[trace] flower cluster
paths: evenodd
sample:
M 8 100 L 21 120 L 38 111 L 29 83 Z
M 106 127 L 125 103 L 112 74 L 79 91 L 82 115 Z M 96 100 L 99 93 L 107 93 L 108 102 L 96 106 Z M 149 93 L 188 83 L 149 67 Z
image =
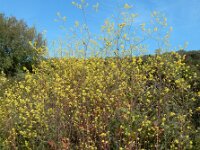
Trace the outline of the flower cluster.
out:
M 105 59 L 101 58 L 78 59 L 74 58 L 66 59 L 65 58 L 59 59 L 54 58 L 41 62 L 40 66 L 34 70 L 33 74 L 27 72 L 24 80 L 18 82 L 16 81 L 13 86 L 5 90 L 5 95 L 1 98 L 0 113 L 1 117 L 0 124 L 0 138 L 3 148 L 34 149 L 94 149 L 164 149 L 188 149 L 192 148 L 192 144 L 191 137 L 193 129 L 191 122 L 192 113 L 191 106 L 196 97 L 194 92 L 192 92 L 189 82 L 193 77 L 188 68 L 183 62 L 183 58 L 176 53 L 153 56 L 145 59 L 140 57 L 114 58 Z

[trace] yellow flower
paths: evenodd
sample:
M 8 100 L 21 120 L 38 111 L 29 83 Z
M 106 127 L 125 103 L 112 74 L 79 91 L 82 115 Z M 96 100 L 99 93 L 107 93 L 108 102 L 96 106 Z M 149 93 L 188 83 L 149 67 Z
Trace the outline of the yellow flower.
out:
M 155 26 L 154 31 L 157 32 L 158 30 L 157 26 L 156 28 Z
M 174 112 L 170 112 L 170 117 L 174 116 L 176 114 Z
M 178 141 L 180 140 L 176 139 L 173 141 L 177 144 L 180 142 Z
M 132 7 L 132 6 L 126 3 L 124 5 L 125 10 L 126 9 L 131 9 Z
M 119 24 L 119 27 L 121 28 L 125 27 L 126 23 L 123 23 Z

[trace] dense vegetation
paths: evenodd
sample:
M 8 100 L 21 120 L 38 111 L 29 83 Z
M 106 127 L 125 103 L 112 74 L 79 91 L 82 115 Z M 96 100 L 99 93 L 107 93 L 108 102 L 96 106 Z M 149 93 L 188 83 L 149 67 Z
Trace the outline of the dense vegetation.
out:
M 32 67 L 32 65 L 36 65 L 38 59 L 41 59 L 41 55 L 37 52 L 31 44 L 33 44 L 36 48 L 43 47 L 43 50 L 46 45 L 45 41 L 43 38 L 41 33 L 37 33 L 35 28 L 33 27 L 29 28 L 24 21 L 20 20 L 18 20 L 14 17 L 7 17 L 3 14 L 0 13 L 0 71 L 2 71 L 8 76 L 13 76 L 20 72 L 24 70 L 21 68 L 25 67 L 31 71 Z
M 122 13 L 122 18 L 116 26 L 111 20 L 106 20 L 102 28 L 103 35 L 98 38 L 92 36 L 86 23 L 81 26 L 76 22 L 72 37 L 69 36 L 68 51 L 64 54 L 63 50 L 59 49 L 61 57 L 52 57 L 48 58 L 43 55 L 46 50 L 45 43 L 41 34 L 37 34 L 34 28 L 28 28 L 24 22 L 18 21 L 13 17 L 9 18 L 0 15 L 0 125 L 0 149 L 5 150 L 47 150 L 45 149 L 60 150 L 76 149 L 79 150 L 119 150 L 166 149 L 178 150 L 189 149 L 200 150 L 200 51 L 191 51 L 165 52 L 159 49 L 155 55 L 150 55 L 134 56 L 134 52 L 146 50 L 145 46 L 141 44 L 146 38 L 152 37 L 163 45 L 168 46 L 168 39 L 170 32 L 165 33 L 163 38 L 157 37 L 167 26 L 166 18 L 154 11 L 151 16 L 154 18 L 153 29 L 149 28 L 149 25 L 142 24 L 140 35 L 147 36 L 143 38 L 135 36 L 135 28 L 131 28 L 137 15 L 135 14 Z M 73 2 L 71 3 L 84 12 L 88 5 L 85 0 L 81 0 L 80 3 Z M 123 9 L 130 10 L 132 6 L 125 4 Z M 58 14 L 59 19 L 66 20 L 66 18 Z M 81 33 L 81 37 L 75 36 Z M 99 38 L 99 42 L 94 40 Z M 89 54 L 94 52 L 94 55 Z
M 44 61 L 31 73 L 27 70 L 24 81 L 15 81 L 10 87 L 8 84 L 1 99 L 0 119 L 0 143 L 1 149 L 199 149 L 199 101 L 198 96 L 199 86 L 196 81 L 200 81 L 197 75 L 199 67 L 192 58 L 194 53 L 200 53 L 198 52 L 186 52 L 186 57 L 173 52 L 159 55 L 143 57 L 111 58 L 106 59 L 100 58 L 78 59 L 74 58 L 64 59 L 66 58 L 58 59 L 54 58 Z M 6 78 L 2 78 L 1 86 L 5 86 L 6 82 Z M 184 63 L 185 59 L 187 63 L 195 64 L 191 67 Z

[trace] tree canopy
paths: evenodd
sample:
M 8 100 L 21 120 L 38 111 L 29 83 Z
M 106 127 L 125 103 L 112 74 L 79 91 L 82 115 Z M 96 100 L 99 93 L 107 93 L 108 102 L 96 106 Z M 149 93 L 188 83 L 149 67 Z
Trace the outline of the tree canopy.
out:
M 42 34 L 37 32 L 35 28 L 36 27 L 28 27 L 26 23 L 22 20 L 18 20 L 14 17 L 7 17 L 3 14 L 0 13 L 0 71 L 4 71 L 6 75 L 14 75 L 25 67 L 30 70 L 31 70 L 31 66 L 36 63 L 38 59 L 42 57 L 30 43 L 34 44 L 36 48 L 40 47 L 43 47 L 43 50 L 46 44 L 46 40 L 44 40 Z

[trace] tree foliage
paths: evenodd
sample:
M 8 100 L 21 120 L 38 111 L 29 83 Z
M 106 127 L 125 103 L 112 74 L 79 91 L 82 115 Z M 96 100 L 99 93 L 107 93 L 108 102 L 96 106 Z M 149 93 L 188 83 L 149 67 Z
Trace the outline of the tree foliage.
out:
M 0 14 L 0 71 L 5 71 L 3 72 L 7 75 L 14 75 L 25 67 L 31 70 L 33 64 L 34 64 L 42 57 L 40 53 L 38 53 L 35 49 L 30 43 L 34 44 L 37 48 L 46 46 L 45 45 L 45 41 L 42 36 L 42 34 L 36 32 L 36 29 L 33 27 L 29 28 L 24 21 L 20 20 L 18 20 L 14 17 L 5 17 L 4 14 Z

